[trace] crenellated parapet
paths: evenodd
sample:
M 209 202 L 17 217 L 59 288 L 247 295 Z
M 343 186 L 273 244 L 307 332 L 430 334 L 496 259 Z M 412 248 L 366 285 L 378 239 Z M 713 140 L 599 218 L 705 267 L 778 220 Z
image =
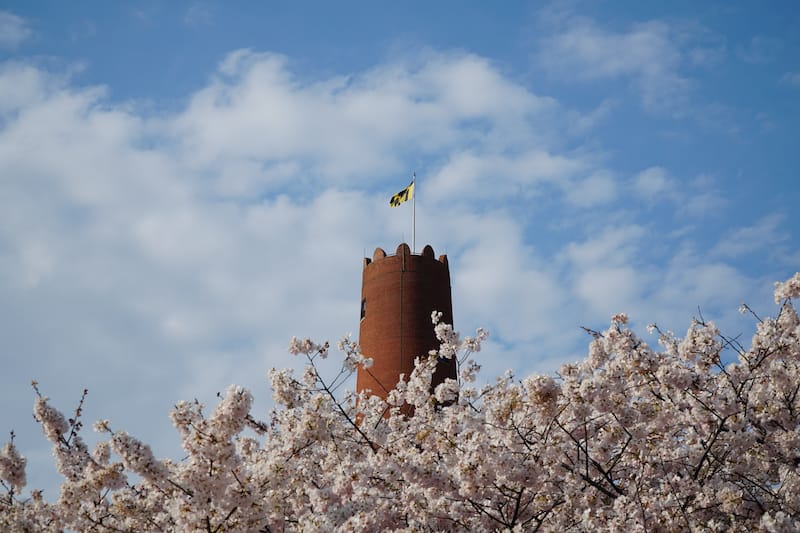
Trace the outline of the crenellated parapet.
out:
M 401 261 L 414 257 L 420 257 L 427 261 L 431 261 L 435 260 L 435 254 L 431 245 L 426 245 L 420 254 L 412 254 L 409 246 L 405 243 L 401 243 L 397 248 L 394 255 L 387 255 L 383 248 L 377 247 L 374 252 L 372 258 L 364 258 L 364 269 L 375 262 L 381 261 L 387 258 L 397 258 Z M 437 261 L 449 268 L 448 260 L 446 255 L 440 255 Z

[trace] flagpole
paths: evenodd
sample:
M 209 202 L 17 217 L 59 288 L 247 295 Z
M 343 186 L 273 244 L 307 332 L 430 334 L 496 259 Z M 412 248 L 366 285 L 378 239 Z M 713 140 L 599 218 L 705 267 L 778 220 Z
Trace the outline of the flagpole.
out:
M 416 189 L 416 175 L 414 170 L 413 172 L 413 177 L 412 182 L 413 186 L 412 203 L 412 251 L 411 249 L 412 254 L 415 253 L 415 204 L 417 192 Z

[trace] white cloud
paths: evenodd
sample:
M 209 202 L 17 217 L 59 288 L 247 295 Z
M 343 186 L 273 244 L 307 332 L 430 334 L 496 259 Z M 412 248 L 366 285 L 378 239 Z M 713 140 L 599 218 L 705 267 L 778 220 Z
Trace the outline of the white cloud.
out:
M 763 305 L 769 302 L 771 282 L 761 279 L 751 279 L 729 264 L 687 248 L 677 252 L 663 268 L 646 294 L 646 299 L 640 303 L 638 315 L 658 324 L 665 330 L 669 329 L 680 335 L 684 334 L 688 325 L 687 320 L 689 316 L 714 321 L 727 336 L 734 337 L 753 330 L 752 321 L 738 314 L 738 306 L 744 300 L 754 305 L 756 309 L 768 309 Z
M 24 19 L 8 11 L 0 11 L 0 49 L 14 49 L 31 36 L 32 32 Z
M 774 60 L 776 56 L 783 46 L 780 40 L 774 37 L 763 35 L 756 35 L 750 39 L 747 43 L 740 45 L 736 48 L 738 58 L 747 63 L 764 64 Z
M 578 305 L 574 316 L 588 325 L 602 323 L 613 314 L 623 311 L 634 313 L 641 308 L 637 305 L 640 300 L 648 279 L 638 255 L 641 249 L 646 232 L 644 228 L 636 225 L 610 227 L 596 231 L 590 231 L 586 239 L 581 242 L 569 242 L 561 251 L 560 260 L 566 271 L 564 278 L 571 280 L 571 291 Z
M 564 247 L 563 254 L 564 258 L 575 264 L 578 268 L 586 268 L 590 266 L 599 264 L 619 266 L 624 265 L 633 258 L 641 240 L 646 233 L 643 227 L 636 225 L 623 226 L 607 228 L 581 242 L 571 242 Z
M 616 313 L 635 309 L 641 298 L 642 273 L 629 266 L 607 267 L 598 265 L 587 268 L 577 277 L 575 289 L 576 294 L 581 301 L 589 305 L 595 317 L 609 318 Z
M 558 311 L 563 307 L 565 295 L 554 278 L 555 272 L 549 271 L 533 249 L 524 244 L 519 225 L 510 217 L 495 216 L 459 217 L 460 225 L 475 228 L 467 235 L 474 241 L 458 254 L 457 270 L 453 273 L 455 297 L 468 316 L 482 317 L 490 323 L 478 324 L 489 327 L 506 342 L 516 342 L 533 338 L 543 339 L 556 323 Z M 476 219 L 471 224 L 469 218 Z
M 699 47 L 693 48 L 687 53 L 692 64 L 703 67 L 716 65 L 722 62 L 727 54 L 723 46 L 719 46 L 715 47 Z
M 678 205 L 679 212 L 684 215 L 701 218 L 712 217 L 719 216 L 723 209 L 728 203 L 726 193 L 719 188 L 714 177 L 707 174 L 700 174 L 687 183 L 684 191 L 680 194 L 676 196 Z
M 462 201 L 470 201 L 478 197 L 485 199 L 502 198 L 514 195 L 524 198 L 534 197 L 541 193 L 541 186 L 548 183 L 563 183 L 565 189 L 576 172 L 586 167 L 588 163 L 567 156 L 554 154 L 535 147 L 517 154 L 476 153 L 471 151 L 454 153 L 431 178 L 429 182 L 422 185 L 435 201 L 443 202 Z
M 733 336 L 745 331 L 752 331 L 752 325 L 737 314 L 737 308 L 742 299 L 758 305 L 768 301 L 769 287 L 767 283 L 750 279 L 732 265 L 709 254 L 699 254 L 694 251 L 690 239 L 674 242 L 666 252 L 663 263 L 658 263 L 662 253 L 654 251 L 649 238 L 651 233 L 638 226 L 620 226 L 589 235 L 582 243 L 575 242 L 565 246 L 560 258 L 566 272 L 558 279 L 569 279 L 572 296 L 578 304 L 572 311 L 572 318 L 589 327 L 604 327 L 612 314 L 623 311 L 629 314 L 635 329 L 642 333 L 647 322 L 657 322 L 664 330 L 671 329 L 681 335 L 688 325 L 688 318 L 702 313 L 705 319 L 714 321 L 724 328 L 725 333 Z
M 661 167 L 651 167 L 639 173 L 634 177 L 633 186 L 635 192 L 649 202 L 653 202 L 660 198 L 670 198 L 674 197 L 676 184 L 668 175 L 665 169 Z
M 782 230 L 781 226 L 785 217 L 781 214 L 775 213 L 761 218 L 755 225 L 738 228 L 730 232 L 713 248 L 712 253 L 721 257 L 734 257 L 758 252 L 767 249 L 774 249 L 776 245 L 788 239 L 789 235 Z
M 49 85 L 61 85 L 48 76 L 44 76 L 41 72 L 32 66 L 17 62 L 0 63 L 0 114 L 9 112 L 23 108 L 40 100 L 44 97 Z
M 634 25 L 628 33 L 614 33 L 601 28 L 589 19 L 579 18 L 573 20 L 567 27 L 565 31 L 549 37 L 546 42 L 549 46 L 546 52 L 545 63 L 550 69 L 570 70 L 573 76 L 585 79 L 612 78 L 622 76 L 647 74 L 648 72 L 670 70 L 679 62 L 679 54 L 670 40 L 668 26 L 659 22 L 652 22 Z
M 584 17 L 566 17 L 541 40 L 541 48 L 537 54 L 538 63 L 552 75 L 568 80 L 630 79 L 640 94 L 644 107 L 652 111 L 678 111 L 684 106 L 690 83 L 680 70 L 684 54 L 669 25 L 659 20 L 633 24 L 628 31 L 616 32 L 605 29 L 592 20 Z
M 605 99 L 594 109 L 586 113 L 577 113 L 573 111 L 567 113 L 569 120 L 568 129 L 575 134 L 579 135 L 584 134 L 592 130 L 611 116 L 612 111 L 618 106 L 620 101 L 612 99 Z
M 593 207 L 607 204 L 614 200 L 618 196 L 616 179 L 607 171 L 596 171 L 584 179 L 575 182 L 569 185 L 566 191 L 566 200 L 573 205 L 584 208 Z
M 800 72 L 786 72 L 781 79 L 784 82 L 796 87 L 800 87 Z
M 19 251 L 19 264 L 18 268 L 14 269 L 19 275 L 19 280 L 23 288 L 32 288 L 41 284 L 53 271 L 55 267 L 53 257 L 49 249 L 40 242 L 33 241 L 23 245 Z
M 354 76 L 302 82 L 292 74 L 285 57 L 240 50 L 228 55 L 220 66 L 219 74 L 207 87 L 194 95 L 187 109 L 172 125 L 172 134 L 180 138 L 187 158 L 199 165 L 214 165 L 234 159 L 251 159 L 279 161 L 303 158 L 311 175 L 324 180 L 340 181 L 343 176 L 362 178 L 399 170 L 402 154 L 409 152 L 424 156 L 460 143 L 472 143 L 489 148 L 500 142 L 503 149 L 528 146 L 546 139 L 531 128 L 530 119 L 552 109 L 554 102 L 537 96 L 500 76 L 484 58 L 461 54 L 431 54 L 423 61 L 412 61 L 380 67 Z
M 691 179 L 681 179 L 670 174 L 668 170 L 659 166 L 652 166 L 638 173 L 631 179 L 631 189 L 635 196 L 644 201 L 649 208 L 661 204 L 667 203 L 674 207 L 681 217 L 706 218 L 718 215 L 727 202 L 725 195 L 717 186 L 714 179 L 709 175 L 701 174 Z
M 706 68 L 717 66 L 725 59 L 728 53 L 727 40 L 725 36 L 703 25 L 697 19 L 691 20 L 671 20 L 670 24 L 674 42 L 679 46 L 690 64 L 695 67 Z
M 209 25 L 213 18 L 211 7 L 203 3 L 195 2 L 188 8 L 184 17 L 184 23 L 188 26 L 194 28 L 200 28 Z

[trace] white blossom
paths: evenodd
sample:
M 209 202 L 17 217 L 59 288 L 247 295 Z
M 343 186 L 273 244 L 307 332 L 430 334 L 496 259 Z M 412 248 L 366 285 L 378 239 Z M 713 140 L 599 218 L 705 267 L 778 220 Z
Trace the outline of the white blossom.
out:
M 26 484 L 26 476 L 25 469 L 27 461 L 18 451 L 12 441 L 4 445 L 0 452 L 0 478 L 7 483 L 17 491 L 21 490 Z
M 733 352 L 713 322 L 693 321 L 683 338 L 658 329 L 660 352 L 652 349 L 628 327 L 627 315 L 616 314 L 607 330 L 593 333 L 586 360 L 562 366 L 557 376 L 533 375 L 518 379 L 510 372 L 479 388 L 474 385 L 481 365 L 474 358 L 488 334 L 483 329 L 464 339 L 434 311 L 431 320 L 441 347 L 417 359 L 415 370 L 384 399 L 341 387 L 354 372 L 371 364 L 348 335 L 338 343 L 343 368 L 331 380 L 321 374 L 316 359 L 328 356 L 329 344 L 293 338 L 288 351 L 307 360 L 302 374 L 273 369 L 269 374 L 276 406 L 264 422 L 251 416 L 252 394 L 242 387 L 230 386 L 208 416 L 199 402 L 179 402 L 170 415 L 186 454 L 181 460 L 158 459 L 149 446 L 102 420 L 94 424 L 102 439 L 90 454 L 80 435 L 80 408 L 68 419 L 37 392 L 33 411 L 53 449 L 58 470 L 64 478 L 57 501 L 46 501 L 36 489 L 24 495 L 26 461 L 11 440 L 0 451 L 0 531 L 532 531 L 797 531 L 800 527 L 800 392 L 800 320 L 790 300 L 800 295 L 800 273 L 777 287 L 778 314 L 758 320 L 751 344 Z M 440 356 L 454 358 L 459 373 L 431 390 L 431 381 Z
M 780 303 L 783 299 L 792 298 L 797 298 L 800 294 L 800 271 L 793 276 L 793 277 L 786 281 L 781 283 L 780 282 L 775 284 L 775 288 L 774 295 L 776 303 Z

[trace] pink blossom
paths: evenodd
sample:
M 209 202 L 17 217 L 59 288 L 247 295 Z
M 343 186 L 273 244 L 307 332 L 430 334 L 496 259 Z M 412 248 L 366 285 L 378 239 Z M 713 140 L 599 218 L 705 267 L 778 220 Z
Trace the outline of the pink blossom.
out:
M 208 416 L 198 402 L 178 402 L 171 415 L 187 457 L 177 461 L 156 458 L 150 447 L 103 420 L 94 425 L 103 438 L 90 453 L 80 437 L 79 413 L 69 421 L 43 397 L 36 397 L 33 410 L 53 448 L 57 467 L 64 479 L 57 501 L 48 502 L 35 490 L 23 496 L 26 462 L 11 440 L 0 451 L 0 531 L 120 530 L 125 531 L 380 531 L 384 530 L 507 531 L 629 530 L 794 531 L 800 529 L 800 435 L 800 321 L 790 299 L 798 296 L 799 274 L 775 290 L 780 305 L 774 318 L 759 319 L 751 343 L 730 354 L 724 337 L 712 322 L 693 321 L 683 338 L 658 329 L 660 349 L 652 349 L 629 327 L 626 314 L 615 315 L 607 330 L 594 332 L 586 360 L 563 366 L 556 376 L 531 375 L 519 380 L 510 372 L 481 387 L 474 385 L 481 366 L 475 358 L 487 332 L 463 338 L 435 312 L 431 319 L 441 347 L 418 359 L 414 371 L 383 399 L 346 390 L 348 376 L 371 363 L 348 336 L 339 342 L 342 368 L 331 380 L 322 375 L 316 359 L 328 357 L 329 344 L 293 338 L 288 351 L 306 358 L 303 374 L 273 369 L 269 375 L 276 406 L 265 422 L 251 415 L 252 397 L 248 390 L 232 385 Z M 431 391 L 431 381 L 439 356 L 454 358 L 459 372 Z

